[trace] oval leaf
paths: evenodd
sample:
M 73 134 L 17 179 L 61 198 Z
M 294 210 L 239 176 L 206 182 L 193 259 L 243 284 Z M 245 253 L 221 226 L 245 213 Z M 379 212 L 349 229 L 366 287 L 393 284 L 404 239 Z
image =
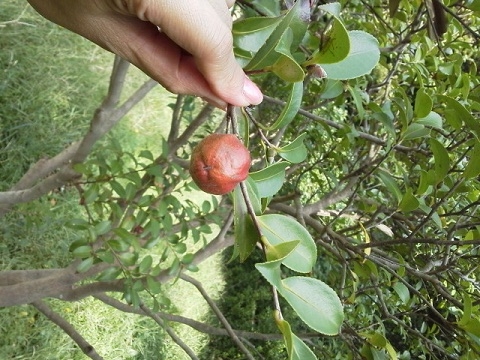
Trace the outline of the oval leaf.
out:
M 320 280 L 306 277 L 289 277 L 281 281 L 283 286 L 279 291 L 292 307 L 303 321 L 312 329 L 326 335 L 335 335 L 339 333 L 344 318 L 343 307 L 341 302 L 334 290 Z
M 284 243 L 299 240 L 300 242 L 296 248 L 282 261 L 284 265 L 293 270 L 302 273 L 307 273 L 311 271 L 316 261 L 317 248 L 314 241 L 308 231 L 299 223 L 295 219 L 282 215 L 270 214 L 256 217 L 263 234 L 271 245 L 275 246 Z
M 251 173 L 249 176 L 256 184 L 258 190 L 258 194 L 260 198 L 264 198 L 269 197 L 275 195 L 279 191 L 283 184 L 285 179 L 285 170 L 288 166 L 288 163 L 284 162 L 278 162 L 263 169 L 259 171 Z
M 349 34 L 351 47 L 348 56 L 340 62 L 328 64 L 319 63 L 326 72 L 329 79 L 345 80 L 352 79 L 369 73 L 377 64 L 380 58 L 380 52 L 378 42 L 374 36 L 362 31 L 350 31 Z
M 293 119 L 297 113 L 300 108 L 303 95 L 303 82 L 295 82 L 290 85 L 289 96 L 288 100 L 282 111 L 276 121 L 272 125 L 268 127 L 268 130 L 275 130 L 279 128 L 283 127 L 289 124 Z
M 307 149 L 303 142 L 307 135 L 307 133 L 304 133 L 299 136 L 292 142 L 284 147 L 277 149 L 280 156 L 286 160 L 292 163 L 300 163 L 305 160 L 308 154 Z

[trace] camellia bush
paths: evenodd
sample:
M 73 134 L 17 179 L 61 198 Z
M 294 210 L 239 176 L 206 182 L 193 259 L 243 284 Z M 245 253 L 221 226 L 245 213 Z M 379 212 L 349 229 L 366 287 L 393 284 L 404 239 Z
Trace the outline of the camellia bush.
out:
M 52 158 L 38 160 L 9 190 L 0 193 L 0 214 L 5 217 L 20 203 L 29 203 L 64 185 L 77 190 L 81 215 L 64 223 L 79 235 L 70 245 L 71 264 L 65 268 L 0 271 L 0 307 L 31 304 L 64 330 L 92 360 L 102 358 L 91 344 L 45 301 L 47 297 L 73 302 L 90 296 L 121 311 L 152 317 L 192 359 L 199 358 L 167 324 L 178 321 L 210 334 L 229 336 L 244 358 L 257 358 L 248 339 L 283 340 L 284 350 L 277 358 L 298 359 L 476 359 L 480 357 L 480 278 L 478 259 L 480 255 L 480 146 L 479 1 L 347 1 L 343 2 L 244 0 L 234 6 L 234 48 L 238 61 L 266 95 L 263 103 L 256 107 L 238 108 L 229 106 L 221 121 L 215 120 L 213 107 L 182 95 L 176 97 L 169 135 L 163 139 L 161 153 L 144 150 L 132 155 L 116 141 L 105 151 L 93 150 L 99 140 L 157 85 L 151 79 L 123 100 L 122 91 L 129 64 L 116 57 L 107 94 L 95 113 L 86 135 Z M 233 246 L 233 256 L 225 266 L 245 266 L 250 255 L 260 253 L 262 260 L 244 271 L 259 271 L 272 298 L 270 321 L 278 328 L 274 335 L 233 328 L 199 281 L 190 276 L 207 257 Z M 208 327 L 168 312 L 169 300 L 163 289 L 166 283 L 180 280 L 193 284 L 205 298 L 223 328 Z M 192 149 L 211 133 L 228 134 L 230 151 L 247 161 L 237 165 L 218 144 Z M 214 195 L 200 205 L 187 199 L 200 188 Z M 221 228 L 212 240 L 205 239 L 214 224 Z M 243 145 L 250 151 L 250 159 L 240 152 Z

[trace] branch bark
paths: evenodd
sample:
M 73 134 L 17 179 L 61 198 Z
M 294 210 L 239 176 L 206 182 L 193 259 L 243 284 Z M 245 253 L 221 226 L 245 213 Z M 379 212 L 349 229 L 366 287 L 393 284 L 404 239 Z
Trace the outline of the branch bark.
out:
M 100 356 L 92 345 L 86 341 L 84 337 L 66 320 L 57 313 L 55 312 L 42 301 L 36 301 L 31 304 L 51 321 L 61 328 L 80 348 L 82 352 L 93 360 L 103 360 L 103 357 Z

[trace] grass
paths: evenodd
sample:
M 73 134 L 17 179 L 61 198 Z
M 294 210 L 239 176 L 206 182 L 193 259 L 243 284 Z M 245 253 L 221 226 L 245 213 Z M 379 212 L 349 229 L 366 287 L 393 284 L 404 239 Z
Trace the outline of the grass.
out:
M 106 93 L 113 56 L 82 38 L 52 24 L 38 15 L 22 0 L 3 0 L 0 4 L 0 59 L 2 75 L 0 79 L 0 191 L 6 190 L 19 179 L 32 163 L 43 157 L 54 155 L 84 134 L 94 111 Z M 18 206 L 0 221 L 0 270 L 35 268 L 49 268 L 66 266 L 71 259 L 68 252 L 69 244 L 79 236 L 76 232 L 63 226 L 67 219 L 77 217 L 80 210 L 76 193 L 68 191 L 64 193 L 55 193 L 28 204 Z M 70 320 L 76 329 L 85 336 L 105 359 L 185 359 L 184 353 L 164 335 L 162 331 L 152 320 L 118 312 L 92 299 L 86 299 L 73 303 L 67 303 L 56 300 L 48 300 L 49 305 Z M 0 358 L 37 360 L 54 359 L 82 359 L 86 358 L 67 336 L 32 307 L 26 305 L 0 309 Z M 148 149 L 155 153 L 160 151 L 160 138 L 168 134 L 171 111 L 168 105 L 173 102 L 174 97 L 158 86 L 121 121 L 105 141 L 114 136 L 128 152 L 138 153 L 141 149 Z M 176 309 L 184 315 L 201 320 L 207 316 L 208 307 L 199 294 L 190 285 L 178 282 L 168 290 Z M 222 287 L 219 259 L 215 258 L 201 265 L 197 277 L 206 283 L 207 291 L 215 297 L 221 293 Z M 206 337 L 179 325 L 175 330 L 196 352 L 208 343 Z M 124 97 L 147 79 L 141 72 L 131 68 Z

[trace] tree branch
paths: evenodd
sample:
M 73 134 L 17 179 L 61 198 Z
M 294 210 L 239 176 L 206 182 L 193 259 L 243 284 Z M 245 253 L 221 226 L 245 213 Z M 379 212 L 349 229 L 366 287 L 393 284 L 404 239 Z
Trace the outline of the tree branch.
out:
M 175 343 L 183 349 L 192 360 L 198 360 L 198 358 L 191 348 L 185 344 L 179 336 L 175 333 L 171 327 L 169 327 L 157 313 L 155 313 L 143 304 L 141 304 L 140 307 L 146 315 L 153 319 L 158 324 L 164 329 Z
M 190 283 L 195 286 L 207 302 L 219 320 L 225 328 L 227 332 L 234 342 L 249 360 L 255 360 L 252 354 L 248 350 L 238 337 L 235 332 L 232 328 L 228 321 L 212 299 L 210 298 L 200 282 L 193 278 L 184 274 L 179 274 L 181 279 Z
M 67 321 L 57 313 L 55 312 L 43 302 L 38 300 L 30 304 L 33 306 L 47 317 L 51 321 L 61 328 L 80 348 L 84 354 L 94 360 L 104 360 L 96 351 L 92 345 L 85 340 L 81 334 L 77 332 L 75 328 Z

